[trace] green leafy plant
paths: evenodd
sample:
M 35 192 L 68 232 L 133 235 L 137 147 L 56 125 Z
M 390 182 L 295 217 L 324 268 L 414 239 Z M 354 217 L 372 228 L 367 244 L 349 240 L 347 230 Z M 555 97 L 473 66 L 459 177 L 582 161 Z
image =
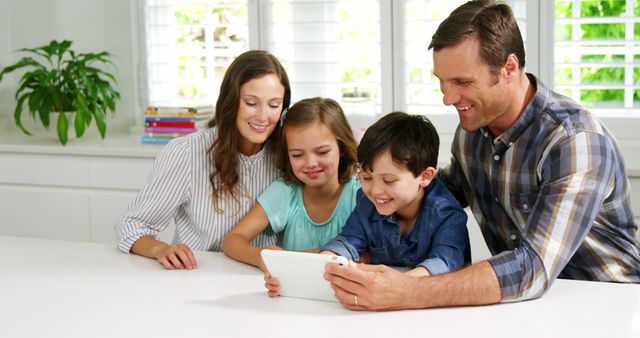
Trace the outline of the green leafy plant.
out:
M 17 51 L 31 54 L 22 58 L 14 64 L 6 67 L 0 71 L 0 82 L 4 75 L 24 67 L 26 71 L 22 76 L 15 96 L 17 103 L 14 113 L 14 119 L 17 127 L 25 133 L 31 135 L 21 122 L 23 107 L 26 103 L 30 114 L 34 120 L 38 116 L 44 126 L 48 129 L 50 124 L 50 113 L 55 112 L 60 112 L 56 124 L 57 134 L 61 143 L 66 144 L 68 140 L 69 120 L 64 112 L 76 112 L 72 121 L 77 137 L 81 137 L 94 119 L 102 139 L 106 133 L 106 126 L 105 119 L 107 111 L 115 112 L 116 102 L 120 98 L 120 94 L 113 88 L 117 80 L 111 73 L 95 66 L 100 65 L 115 68 L 115 64 L 110 59 L 111 55 L 107 52 L 91 53 L 77 53 L 71 49 L 72 42 L 67 40 L 60 42 L 53 40 L 47 45 L 31 49 L 25 48 Z

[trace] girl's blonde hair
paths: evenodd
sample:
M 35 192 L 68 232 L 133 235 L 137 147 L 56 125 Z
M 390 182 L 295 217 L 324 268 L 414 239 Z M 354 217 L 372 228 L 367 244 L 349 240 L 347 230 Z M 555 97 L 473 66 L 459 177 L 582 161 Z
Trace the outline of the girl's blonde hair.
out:
M 296 103 L 284 114 L 281 117 L 282 128 L 276 149 L 276 167 L 283 171 L 283 179 L 288 182 L 296 184 L 303 184 L 294 174 L 289 160 L 288 149 L 284 130 L 289 126 L 298 127 L 307 125 L 317 122 L 327 127 L 336 139 L 339 147 L 340 157 L 338 171 L 338 178 L 341 185 L 345 183 L 355 175 L 357 166 L 356 153 L 357 155 L 357 143 L 354 138 L 352 130 L 339 104 L 332 99 L 316 97 L 312 98 L 304 99 Z

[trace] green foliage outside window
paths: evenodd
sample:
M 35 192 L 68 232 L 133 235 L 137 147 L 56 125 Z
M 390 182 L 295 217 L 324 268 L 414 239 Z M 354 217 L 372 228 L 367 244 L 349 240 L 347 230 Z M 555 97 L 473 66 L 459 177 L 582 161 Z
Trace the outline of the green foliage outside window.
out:
M 176 34 L 175 42 L 180 45 L 179 50 L 184 52 L 178 56 L 176 71 L 176 90 L 178 98 L 198 102 L 204 102 L 218 87 L 227 65 L 232 61 L 233 55 L 229 52 L 232 46 L 243 39 L 230 27 L 235 23 L 243 21 L 247 14 L 245 6 L 234 6 L 229 2 L 220 2 L 212 7 L 205 2 L 186 2 L 179 4 L 175 12 Z M 222 52 L 211 55 L 207 45 L 213 41 L 214 50 Z M 215 83 L 210 83 L 212 77 Z M 222 69 L 219 64 L 225 65 Z M 210 68 L 213 63 L 214 67 Z
M 558 65 L 555 71 L 555 83 L 559 85 L 570 84 L 575 80 L 572 76 L 580 76 L 578 83 L 585 85 L 605 86 L 625 84 L 625 69 L 623 65 L 627 61 L 624 54 L 584 54 L 576 62 L 582 63 L 576 75 L 572 66 Z M 622 23 L 597 23 L 579 24 L 578 31 L 574 31 L 577 27 L 570 23 L 558 23 L 555 28 L 555 39 L 559 42 L 579 40 L 584 41 L 597 41 L 597 45 L 605 49 L 610 46 L 622 43 L 626 37 L 626 25 Z M 623 0 L 580 0 L 580 18 L 612 18 L 625 16 L 627 1 Z M 584 105 L 594 107 L 624 107 L 625 89 L 608 89 L 580 89 L 580 100 Z M 573 18 L 573 12 L 576 2 L 572 0 L 556 0 L 555 5 L 555 17 L 560 20 Z M 640 67 L 634 67 L 633 74 L 633 82 L 636 84 L 640 83 Z M 634 39 L 640 39 L 640 23 L 634 23 Z M 640 90 L 634 90 L 634 106 L 640 106 Z M 634 2 L 634 16 L 640 16 L 640 0 Z M 633 61 L 640 62 L 640 55 L 635 55 Z M 566 89 L 567 94 L 572 94 L 570 89 Z M 587 65 L 594 62 L 593 66 Z

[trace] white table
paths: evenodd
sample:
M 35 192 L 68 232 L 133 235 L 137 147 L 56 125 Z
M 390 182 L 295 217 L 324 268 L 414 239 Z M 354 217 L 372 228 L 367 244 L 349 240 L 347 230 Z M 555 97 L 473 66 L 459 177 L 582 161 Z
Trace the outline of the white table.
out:
M 374 313 L 349 311 L 337 303 L 288 298 L 271 299 L 266 295 L 261 274 L 257 269 L 231 260 L 219 253 L 195 253 L 200 267 L 192 271 L 167 271 L 153 260 L 117 252 L 114 245 L 6 237 L 0 237 L 0 256 L 3 260 L 0 272 L 0 337 L 320 337 L 542 337 L 640 337 L 640 286 L 616 284 L 559 280 L 543 298 L 527 302 L 487 306 Z

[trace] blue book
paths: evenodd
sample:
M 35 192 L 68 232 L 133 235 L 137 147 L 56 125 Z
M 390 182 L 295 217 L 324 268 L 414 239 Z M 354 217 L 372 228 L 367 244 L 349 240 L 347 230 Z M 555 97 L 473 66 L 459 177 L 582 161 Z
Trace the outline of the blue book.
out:
M 158 116 L 145 116 L 145 122 L 161 121 L 176 122 L 194 122 L 194 118 L 192 117 L 178 117 Z
M 141 137 L 141 142 L 144 143 L 164 144 L 168 143 L 169 141 L 173 139 L 173 137 L 162 137 L 146 136 L 146 135 Z

